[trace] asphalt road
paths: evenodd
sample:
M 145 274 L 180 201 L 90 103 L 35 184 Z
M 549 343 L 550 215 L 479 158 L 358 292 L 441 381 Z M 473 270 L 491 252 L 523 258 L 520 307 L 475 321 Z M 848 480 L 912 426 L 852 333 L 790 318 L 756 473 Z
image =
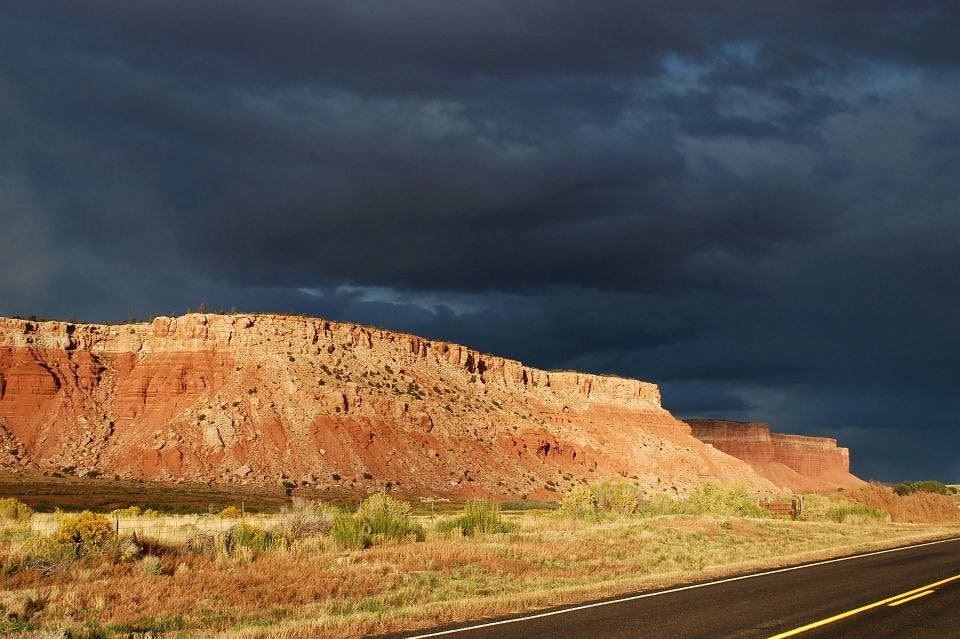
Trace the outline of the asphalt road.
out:
M 623 638 L 667 637 L 672 638 L 776 638 L 799 637 L 803 639 L 878 637 L 948 639 L 960 637 L 960 538 L 946 541 L 796 567 L 634 595 L 520 617 L 401 635 L 411 637 L 441 637 L 450 639 Z

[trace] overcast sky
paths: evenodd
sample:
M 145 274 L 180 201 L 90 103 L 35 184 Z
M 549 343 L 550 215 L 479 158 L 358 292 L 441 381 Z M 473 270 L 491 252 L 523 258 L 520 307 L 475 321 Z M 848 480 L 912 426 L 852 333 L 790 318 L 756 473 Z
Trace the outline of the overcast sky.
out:
M 692 2 L 440 1 L 32 1 L 0 4 L 0 313 L 106 322 L 206 308 L 301 313 L 367 323 L 456 341 L 544 368 L 571 368 L 655 380 L 674 414 L 769 421 L 775 430 L 837 437 L 853 449 L 853 470 L 864 477 L 888 480 L 931 477 L 960 483 L 960 339 L 958 335 L 960 239 L 960 4 L 949 2 Z

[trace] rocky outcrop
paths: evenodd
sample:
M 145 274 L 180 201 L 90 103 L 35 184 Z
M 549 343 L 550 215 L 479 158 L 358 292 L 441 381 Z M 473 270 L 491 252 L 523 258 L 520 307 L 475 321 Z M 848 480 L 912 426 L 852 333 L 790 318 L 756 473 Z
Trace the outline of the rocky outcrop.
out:
M 850 473 L 849 449 L 837 446 L 836 439 L 772 433 L 767 423 L 753 422 L 741 422 L 705 419 L 687 419 L 693 435 L 700 440 L 749 463 L 764 477 L 781 488 L 795 490 L 832 490 L 838 488 L 851 488 L 861 485 L 862 481 Z
M 458 345 L 369 327 L 294 316 L 189 314 L 140 324 L 99 325 L 0 319 L 0 465 L 22 471 L 71 471 L 158 480 L 306 484 L 320 488 L 366 490 L 389 488 L 419 494 L 555 497 L 578 482 L 627 477 L 651 492 L 666 490 L 681 493 L 707 481 L 743 481 L 756 490 L 773 489 L 750 465 L 703 443 L 661 406 L 657 385 L 641 381 L 569 372 L 548 372 Z

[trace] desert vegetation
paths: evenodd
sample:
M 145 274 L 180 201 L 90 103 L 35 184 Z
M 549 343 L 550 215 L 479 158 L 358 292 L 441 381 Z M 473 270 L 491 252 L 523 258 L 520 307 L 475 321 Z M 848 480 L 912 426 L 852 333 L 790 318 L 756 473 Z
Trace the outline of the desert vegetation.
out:
M 924 491 L 901 496 L 887 486 L 870 485 L 848 493 L 805 495 L 799 522 L 773 516 L 742 486 L 707 485 L 682 498 L 646 496 L 627 482 L 608 482 L 572 489 L 554 510 L 503 511 L 497 503 L 478 499 L 439 515 L 385 493 L 372 494 L 352 508 L 299 499 L 273 514 L 251 514 L 238 507 L 201 515 L 166 515 L 133 507 L 104 512 L 35 513 L 14 498 L 0 501 L 0 634 L 18 636 L 118 637 L 147 632 L 154 636 L 347 637 L 421 627 L 599 597 L 621 592 L 958 533 L 960 511 L 951 496 Z

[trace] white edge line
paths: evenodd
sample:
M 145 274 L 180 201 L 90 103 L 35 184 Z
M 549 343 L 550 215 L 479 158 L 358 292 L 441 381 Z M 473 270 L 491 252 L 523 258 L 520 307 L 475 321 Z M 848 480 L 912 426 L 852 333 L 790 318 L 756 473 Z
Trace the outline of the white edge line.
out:
M 916 548 L 958 541 L 960 537 L 952 538 L 876 551 L 793 566 L 783 568 L 672 588 L 654 592 L 643 593 L 621 598 L 585 604 L 524 616 L 489 622 L 458 628 L 415 635 L 411 635 L 406 639 L 423 639 L 531 620 L 564 614 L 572 612 L 674 593 L 780 573 L 794 571 L 834 563 L 858 559 Z

